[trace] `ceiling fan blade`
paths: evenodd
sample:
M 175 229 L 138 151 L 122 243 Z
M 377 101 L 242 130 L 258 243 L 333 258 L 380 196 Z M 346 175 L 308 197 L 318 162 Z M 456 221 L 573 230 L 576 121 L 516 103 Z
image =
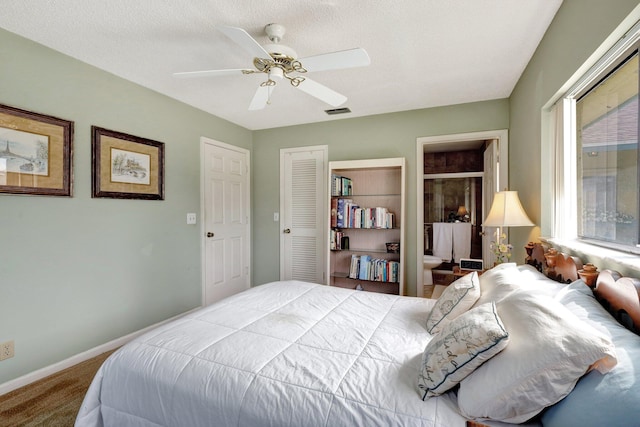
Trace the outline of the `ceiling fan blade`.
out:
M 259 86 L 250 104 L 249 109 L 250 111 L 264 109 L 267 104 L 268 104 L 271 93 L 273 86 Z
M 181 72 L 173 73 L 173 76 L 179 78 L 205 77 L 215 77 L 233 75 L 242 74 L 247 71 L 251 71 L 252 70 L 238 69 L 221 69 L 219 70 L 207 70 L 199 71 Z
M 347 50 L 328 53 L 323 54 L 300 59 L 299 60 L 305 69 L 310 72 L 338 69 L 366 66 L 370 65 L 371 62 L 368 54 L 363 48 L 355 48 Z
M 303 81 L 299 84 L 298 89 L 325 102 L 330 105 L 336 107 L 347 101 L 347 97 L 329 88 L 306 77 L 305 77 Z
M 226 26 L 218 26 L 217 29 L 244 49 L 254 57 L 271 59 L 270 54 L 251 36 L 242 28 Z

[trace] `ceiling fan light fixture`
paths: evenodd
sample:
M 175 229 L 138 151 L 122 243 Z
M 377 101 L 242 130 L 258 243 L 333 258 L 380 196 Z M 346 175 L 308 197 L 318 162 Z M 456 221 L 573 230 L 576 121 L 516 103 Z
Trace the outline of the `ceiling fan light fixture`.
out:
M 285 75 L 284 70 L 279 67 L 275 66 L 270 68 L 268 72 L 269 78 L 274 78 L 282 79 Z

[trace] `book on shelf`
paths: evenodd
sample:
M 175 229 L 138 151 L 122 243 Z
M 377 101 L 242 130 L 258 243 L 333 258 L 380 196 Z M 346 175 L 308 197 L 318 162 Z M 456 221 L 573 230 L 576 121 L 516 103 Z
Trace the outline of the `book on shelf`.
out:
M 363 280 L 369 280 L 370 266 L 370 256 L 368 255 L 361 255 L 360 258 L 360 267 L 359 272 L 358 279 Z
M 333 199 L 332 197 L 331 202 L 331 227 L 337 227 L 337 209 L 338 199 Z
M 356 279 L 358 279 L 360 266 L 360 257 L 361 256 L 353 254 L 351 258 L 349 274 L 349 278 Z
M 341 228 L 345 228 L 349 227 L 349 213 L 353 204 L 353 200 L 345 198 L 340 198 L 337 200 L 336 219 L 336 227 Z
M 359 255 L 353 254 L 351 257 L 349 272 L 348 277 L 352 279 L 382 282 L 399 282 L 399 262 L 382 259 L 373 259 L 368 255 Z
M 331 179 L 331 196 L 349 196 L 353 194 L 353 184 L 351 179 L 347 177 L 341 176 L 336 174 L 332 174 Z
M 331 195 L 333 196 L 337 196 L 341 195 L 341 180 L 340 180 L 338 175 L 332 173 L 331 178 Z
M 351 179 L 346 177 L 341 177 L 342 179 L 342 195 L 344 195 L 349 196 L 353 194 L 353 184 Z
M 362 207 L 355 203 L 349 198 L 339 198 L 336 200 L 332 200 L 331 217 L 331 226 L 338 228 L 355 228 L 378 229 L 389 229 L 393 228 L 394 222 L 394 214 L 384 207 L 368 208 L 370 207 Z M 335 203 L 335 222 L 334 219 L 334 201 Z
M 341 250 L 343 249 L 342 245 L 344 236 L 344 233 L 340 231 L 331 229 L 330 232 L 330 250 Z

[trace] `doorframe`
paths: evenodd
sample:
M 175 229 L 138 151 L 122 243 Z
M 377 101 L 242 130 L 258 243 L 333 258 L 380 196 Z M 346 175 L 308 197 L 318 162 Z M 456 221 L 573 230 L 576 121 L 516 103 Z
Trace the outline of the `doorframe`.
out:
M 251 186 L 251 174 L 250 151 L 246 149 L 203 136 L 200 136 L 200 216 L 199 227 L 200 241 L 201 263 L 201 306 L 204 306 L 206 301 L 206 257 L 205 218 L 205 212 L 206 208 L 205 201 L 205 146 L 208 145 L 237 152 L 244 155 L 246 162 L 247 172 L 246 170 L 247 184 L 246 198 L 247 208 L 247 232 L 248 236 L 247 243 L 247 247 L 244 256 L 246 256 L 246 264 L 248 269 L 247 276 L 248 286 L 252 287 L 252 233 Z
M 430 145 L 447 144 L 447 148 L 457 143 L 462 144 L 472 141 L 498 139 L 499 147 L 498 157 L 499 163 L 498 175 L 501 188 L 508 188 L 508 129 L 497 129 L 497 130 L 452 134 L 417 138 L 416 147 L 416 222 L 417 229 L 416 256 L 417 273 L 416 288 L 416 294 L 419 298 L 424 296 L 423 270 L 424 236 L 423 216 L 424 212 L 424 147 Z
M 279 195 L 279 219 L 278 223 L 279 243 L 279 258 L 280 260 L 279 275 L 282 279 L 284 269 L 283 248 L 283 242 L 284 236 L 282 232 L 283 228 L 283 215 L 285 202 L 283 197 L 285 185 L 284 176 L 284 154 L 287 153 L 309 151 L 322 151 L 323 155 L 323 183 L 322 206 L 322 226 L 320 231 L 323 244 L 322 255 L 322 266 L 326 265 L 327 258 L 329 250 L 329 240 L 326 232 L 325 227 L 329 220 L 327 196 L 328 192 L 328 145 L 316 145 L 309 146 L 281 148 L 279 154 L 279 162 L 280 169 L 279 178 L 280 182 Z M 328 277 L 323 277 L 324 284 L 328 284 Z M 326 276 L 325 269 L 323 268 L 323 276 Z

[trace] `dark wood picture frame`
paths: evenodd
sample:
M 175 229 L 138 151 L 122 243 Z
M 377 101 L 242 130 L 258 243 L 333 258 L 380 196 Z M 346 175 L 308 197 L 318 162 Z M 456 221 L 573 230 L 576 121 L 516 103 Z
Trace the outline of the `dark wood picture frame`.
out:
M 72 196 L 72 151 L 74 122 L 50 116 L 0 104 L 0 193 L 18 194 L 25 195 Z
M 103 128 L 96 126 L 92 126 L 92 198 L 101 198 L 160 200 L 164 200 L 164 143 Z

